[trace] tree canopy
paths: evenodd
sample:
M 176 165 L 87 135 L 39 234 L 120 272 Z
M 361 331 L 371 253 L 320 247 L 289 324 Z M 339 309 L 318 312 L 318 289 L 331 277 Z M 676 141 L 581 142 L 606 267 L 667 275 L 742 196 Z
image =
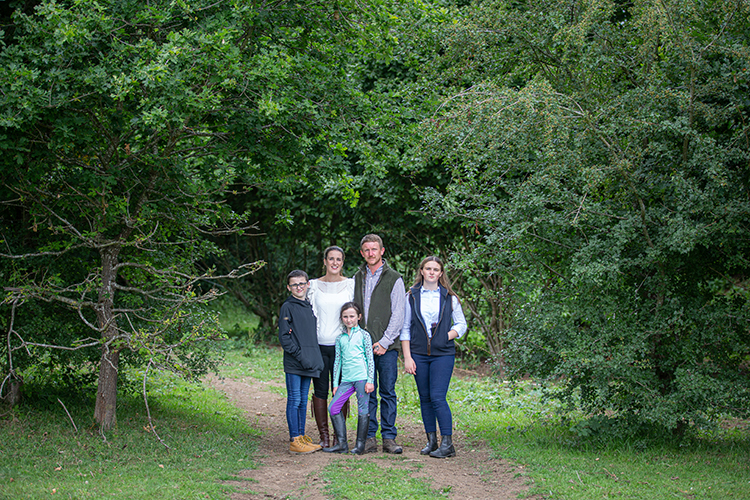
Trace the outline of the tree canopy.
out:
M 586 413 L 676 429 L 709 421 L 719 413 L 747 417 L 750 392 L 747 370 L 750 348 L 748 329 L 749 214 L 748 65 L 748 11 L 745 2 L 603 2 L 561 4 L 483 1 L 466 8 L 464 21 L 449 29 L 442 66 L 464 68 L 465 87 L 446 100 L 438 119 L 425 125 L 431 138 L 425 149 L 451 167 L 453 179 L 447 193 L 433 197 L 435 213 L 463 219 L 483 233 L 482 255 L 495 263 L 496 273 L 513 275 L 519 297 L 506 360 L 513 374 L 562 383 L 557 396 L 579 401 Z
M 750 406 L 748 285 L 750 250 L 750 56 L 748 7 L 744 1 L 659 1 L 534 2 L 501 0 L 402 2 L 121 2 L 114 5 L 86 1 L 15 2 L 4 15 L 0 67 L 0 273 L 5 293 L 0 320 L 8 340 L 2 348 L 5 384 L 38 361 L 37 351 L 56 345 L 50 363 L 58 367 L 99 365 L 99 384 L 116 381 L 120 352 L 129 363 L 200 373 L 211 362 L 206 350 L 221 333 L 215 318 L 195 303 L 213 298 L 216 285 L 240 298 L 270 332 L 284 291 L 283 278 L 292 266 L 318 275 L 323 247 L 336 243 L 348 250 L 347 271 L 355 269 L 359 237 L 371 231 L 384 236 L 390 262 L 408 278 L 422 256 L 441 253 L 472 318 L 464 344 L 503 358 L 505 374 L 548 381 L 549 393 L 583 409 L 589 417 L 680 430 L 728 415 L 747 417 Z M 95 417 L 105 428 L 113 423 L 116 385 L 101 387 Z M 243 280 L 221 280 L 255 272 Z
M 376 38 L 387 22 L 371 23 L 380 16 L 378 3 L 362 10 L 357 4 L 206 2 L 43 2 L 29 8 L 20 3 L 6 22 L 0 64 L 0 145 L 2 149 L 3 275 L 10 320 L 5 320 L 7 383 L 36 348 L 54 346 L 68 352 L 96 346 L 101 353 L 96 419 L 105 429 L 113 426 L 120 353 L 184 372 L 202 373 L 206 360 L 195 345 L 218 336 L 215 319 L 190 310 L 188 304 L 215 296 L 205 280 L 216 278 L 212 270 L 199 270 L 198 263 L 223 252 L 212 238 L 229 234 L 244 237 L 254 229 L 246 214 L 232 210 L 225 196 L 238 179 L 247 186 L 293 177 L 337 176 L 338 138 L 350 125 L 343 114 L 352 99 L 343 65 L 351 51 L 372 50 L 387 55 L 387 39 L 362 41 L 362 36 Z M 67 327 L 38 329 L 37 308 Z M 255 270 L 253 262 L 244 260 L 225 274 L 237 278 Z

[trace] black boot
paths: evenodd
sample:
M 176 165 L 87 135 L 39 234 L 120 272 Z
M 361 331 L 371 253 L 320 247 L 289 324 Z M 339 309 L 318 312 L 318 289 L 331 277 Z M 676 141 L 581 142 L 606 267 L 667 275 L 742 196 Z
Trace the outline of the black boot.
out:
M 436 450 L 430 453 L 430 456 L 436 458 L 441 458 L 452 457 L 456 456 L 455 448 L 452 443 L 452 435 L 442 435 L 441 438 L 441 442 L 440 447 Z
M 421 455 L 428 455 L 432 452 L 438 449 L 436 432 L 426 432 L 428 442 L 425 448 L 423 448 L 420 452 Z
M 358 415 L 357 434 L 356 441 L 356 445 L 355 449 L 351 450 L 351 453 L 359 455 L 364 454 L 365 450 L 365 446 L 369 425 L 369 413 L 364 415 Z
M 330 416 L 332 425 L 337 438 L 338 444 L 328 448 L 323 448 L 323 452 L 336 453 L 345 453 L 349 450 L 348 446 L 346 432 L 346 421 L 342 413 L 339 413 L 335 415 L 331 414 Z

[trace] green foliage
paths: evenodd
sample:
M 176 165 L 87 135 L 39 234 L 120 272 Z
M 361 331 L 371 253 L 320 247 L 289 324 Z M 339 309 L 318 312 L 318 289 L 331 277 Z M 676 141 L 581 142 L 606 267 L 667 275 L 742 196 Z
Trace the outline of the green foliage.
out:
M 675 430 L 716 423 L 722 413 L 746 418 L 750 391 L 745 369 L 749 354 L 747 290 L 750 250 L 747 229 L 750 147 L 747 138 L 749 49 L 741 34 L 747 31 L 748 7 L 740 1 L 706 5 L 699 2 L 635 3 L 598 2 L 570 7 L 500 2 L 478 3 L 459 11 L 460 21 L 447 31 L 445 55 L 434 62 L 435 75 L 461 75 L 466 90 L 451 95 L 435 119 L 424 123 L 425 146 L 411 153 L 416 158 L 448 165 L 453 179 L 445 192 L 433 192 L 427 200 L 434 215 L 457 221 L 483 238 L 480 248 L 492 275 L 513 277 L 515 313 L 505 353 L 511 375 L 565 381 L 553 394 L 593 415 L 610 415 L 646 426 L 653 424 Z
M 226 201 L 227 191 L 236 181 L 251 186 L 292 185 L 309 177 L 338 176 L 339 134 L 350 126 L 343 111 L 351 101 L 344 61 L 357 48 L 388 57 L 385 6 L 376 2 L 364 10 L 355 2 L 258 5 L 168 2 L 102 4 L 86 1 L 69 4 L 50 1 L 19 7 L 7 18 L 0 61 L 0 146 L 3 152 L 0 179 L 0 238 L 3 244 L 0 271 L 8 280 L 3 306 L 13 341 L 8 357 L 30 346 L 98 350 L 105 359 L 99 369 L 116 369 L 120 351 L 126 362 L 163 366 L 194 377 L 209 368 L 208 341 L 222 336 L 216 318 L 189 307 L 215 298 L 214 283 L 223 276 L 214 266 L 224 252 L 216 240 L 232 235 L 237 239 L 253 228 L 242 207 L 236 210 Z M 46 313 L 55 315 L 68 333 L 49 343 L 33 327 L 32 301 L 51 304 Z M 225 279 L 251 274 L 258 267 L 244 256 L 223 270 Z M 8 379 L 22 376 L 9 360 L 5 367 Z M 114 405 L 110 405 L 106 425 L 114 422 Z M 191 354 L 179 354 L 189 345 Z

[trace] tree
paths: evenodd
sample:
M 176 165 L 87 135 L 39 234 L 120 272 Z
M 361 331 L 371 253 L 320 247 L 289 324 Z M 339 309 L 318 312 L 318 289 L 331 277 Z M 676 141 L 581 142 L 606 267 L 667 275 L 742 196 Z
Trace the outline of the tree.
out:
M 445 38 L 449 46 L 439 64 L 465 70 L 441 73 L 463 75 L 465 88 L 446 101 L 438 120 L 425 124 L 432 138 L 423 149 L 452 167 L 453 182 L 435 210 L 479 228 L 496 268 L 516 273 L 519 303 L 506 355 L 513 374 L 563 382 L 557 396 L 577 402 L 592 415 L 613 415 L 634 424 L 654 424 L 676 430 L 713 421 L 722 414 L 746 417 L 750 392 L 746 370 L 750 354 L 747 280 L 750 273 L 748 230 L 748 160 L 748 81 L 747 6 L 742 2 L 597 2 L 593 4 L 550 5 L 499 1 L 478 3 L 463 10 L 461 22 Z
M 445 21 L 446 12 L 418 2 L 394 2 L 389 8 L 388 37 L 382 50 L 353 49 L 342 63 L 349 86 L 336 93 L 331 106 L 336 116 L 346 117 L 346 125 L 337 137 L 335 157 L 325 159 L 339 176 L 294 176 L 245 181 L 250 185 L 246 190 L 238 183 L 230 202 L 236 210 L 251 213 L 261 232 L 274 236 L 269 238 L 223 238 L 217 243 L 227 251 L 217 263 L 219 268 L 229 269 L 247 255 L 267 263 L 251 280 L 228 283 L 226 288 L 260 318 L 260 336 L 274 337 L 277 308 L 287 291 L 283 280 L 290 269 L 298 267 L 317 277 L 322 271 L 322 250 L 333 243 L 347 251 L 346 269 L 350 276 L 359 264 L 358 245 L 362 235 L 373 232 L 383 235 L 387 248 L 387 259 L 410 280 L 422 257 L 434 253 L 447 254 L 459 224 L 440 224 L 425 214 L 421 196 L 427 187 L 443 189 L 449 181 L 449 172 L 439 166 L 404 161 L 404 152 L 420 142 L 419 123 L 432 114 L 437 103 L 435 90 L 423 78 L 421 67 L 432 58 L 434 47 L 432 25 Z M 326 164 L 316 160 L 316 168 Z
M 222 252 L 208 237 L 231 233 L 245 238 L 252 225 L 224 202 L 226 190 L 237 180 L 259 183 L 293 174 L 303 179 L 306 174 L 335 172 L 335 130 L 345 125 L 331 111 L 328 91 L 346 86 L 345 74 L 337 68 L 337 59 L 372 31 L 366 19 L 379 15 L 377 2 L 367 12 L 346 1 L 336 5 L 214 2 L 123 2 L 105 5 L 86 1 L 71 3 L 40 2 L 33 11 L 16 10 L 3 40 L 0 75 L 0 146 L 2 150 L 2 274 L 6 278 L 3 325 L 8 339 L 6 378 L 18 376 L 12 356 L 51 346 L 36 336 L 32 314 L 41 304 L 66 328 L 55 334 L 55 347 L 68 351 L 99 349 L 100 360 L 95 418 L 104 431 L 114 425 L 120 353 L 149 366 L 157 364 L 186 373 L 201 373 L 208 360 L 197 347 L 218 336 L 215 317 L 204 317 L 189 304 L 210 299 L 212 271 L 200 272 L 196 264 Z M 244 261 L 227 274 L 238 278 L 254 270 L 253 263 Z

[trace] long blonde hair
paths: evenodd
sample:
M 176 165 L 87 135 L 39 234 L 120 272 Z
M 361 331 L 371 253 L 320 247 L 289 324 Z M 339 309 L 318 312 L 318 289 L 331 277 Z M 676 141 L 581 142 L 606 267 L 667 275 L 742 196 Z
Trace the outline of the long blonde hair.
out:
M 445 271 L 445 267 L 441 259 L 436 256 L 428 256 L 423 259 L 420 264 L 416 274 L 416 278 L 414 284 L 415 286 L 422 285 L 424 279 L 420 271 L 422 271 L 428 262 L 434 262 L 439 265 L 442 273 L 439 279 L 439 284 L 446 289 L 449 295 L 457 296 L 457 294 L 452 290 L 449 279 Z

